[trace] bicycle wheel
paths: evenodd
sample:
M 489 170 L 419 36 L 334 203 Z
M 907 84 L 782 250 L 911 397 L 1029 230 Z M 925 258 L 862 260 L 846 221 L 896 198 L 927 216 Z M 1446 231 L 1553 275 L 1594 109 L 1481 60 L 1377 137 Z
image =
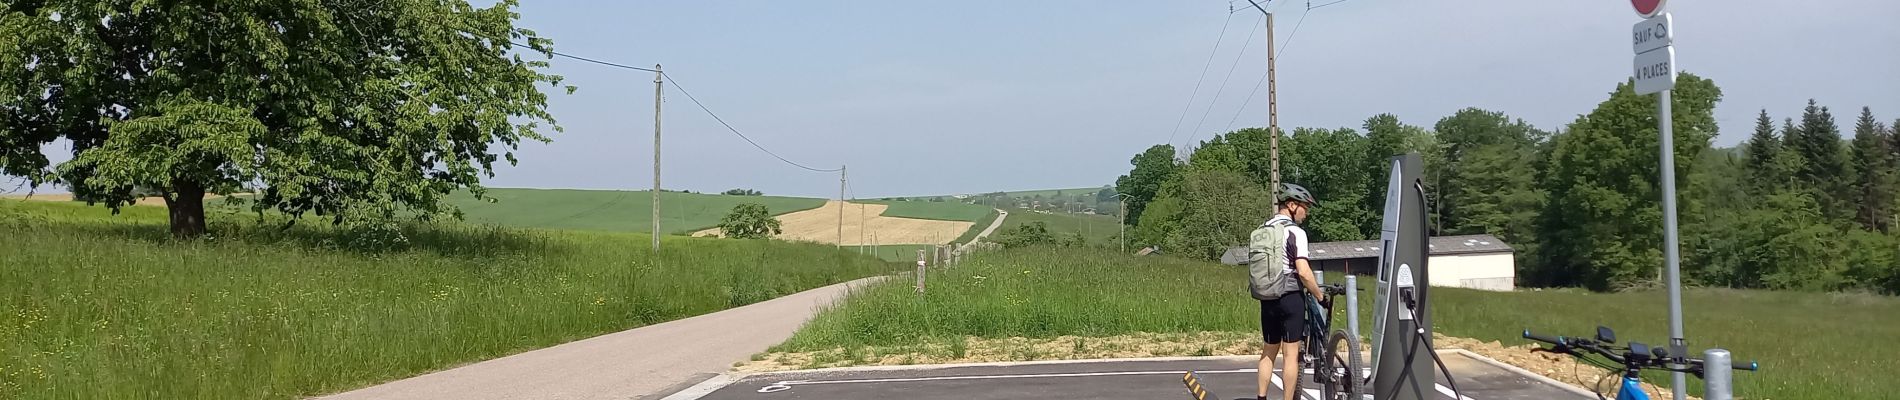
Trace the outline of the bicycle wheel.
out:
M 1330 400 L 1362 400 L 1365 392 L 1363 382 L 1365 364 L 1360 357 L 1359 342 L 1356 337 L 1343 330 L 1333 332 L 1328 342 L 1325 365 L 1315 370 L 1316 374 L 1323 372 L 1327 374 L 1327 379 L 1323 379 L 1323 398 Z

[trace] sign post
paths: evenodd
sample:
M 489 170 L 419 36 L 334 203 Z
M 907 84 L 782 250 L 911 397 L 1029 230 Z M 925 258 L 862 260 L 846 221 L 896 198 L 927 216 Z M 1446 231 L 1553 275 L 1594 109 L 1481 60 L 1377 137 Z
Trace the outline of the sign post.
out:
M 1688 353 L 1683 325 L 1679 268 L 1679 245 L 1677 215 L 1677 194 L 1676 190 L 1672 124 L 1672 89 L 1677 80 L 1672 16 L 1665 11 L 1666 0 L 1630 0 L 1637 14 L 1646 19 L 1633 26 L 1632 35 L 1634 91 L 1639 94 L 1658 94 L 1658 113 L 1661 183 L 1663 193 L 1665 274 L 1669 300 L 1670 354 L 1675 357 L 1686 357 Z M 1686 375 L 1675 371 L 1672 378 L 1673 400 L 1686 399 Z

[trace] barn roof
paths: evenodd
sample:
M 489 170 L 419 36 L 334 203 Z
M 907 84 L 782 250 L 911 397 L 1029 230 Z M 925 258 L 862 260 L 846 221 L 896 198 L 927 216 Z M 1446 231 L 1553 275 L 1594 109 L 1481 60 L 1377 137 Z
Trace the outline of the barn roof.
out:
M 1486 253 L 1510 253 L 1514 250 L 1501 240 L 1490 234 L 1468 235 L 1434 237 L 1429 240 L 1430 255 L 1483 254 Z M 1362 258 L 1378 258 L 1381 252 L 1379 241 L 1374 240 L 1313 243 L 1310 259 L 1315 261 Z M 1234 264 L 1242 264 L 1247 252 L 1246 247 L 1236 247 L 1230 249 L 1222 258 L 1223 263 Z

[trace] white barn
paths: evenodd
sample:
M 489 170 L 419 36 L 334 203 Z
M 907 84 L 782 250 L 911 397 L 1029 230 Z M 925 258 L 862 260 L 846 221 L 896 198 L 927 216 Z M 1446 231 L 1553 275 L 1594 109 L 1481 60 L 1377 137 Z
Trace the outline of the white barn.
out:
M 1430 286 L 1455 287 L 1497 291 L 1510 291 L 1515 289 L 1515 253 L 1509 245 L 1490 235 L 1464 235 L 1431 238 L 1429 244 Z M 1317 269 L 1329 274 L 1348 272 L 1361 275 L 1375 274 L 1377 261 L 1381 251 L 1378 240 L 1313 243 L 1310 260 Z M 1223 261 L 1234 264 L 1247 253 L 1243 247 L 1230 250 Z

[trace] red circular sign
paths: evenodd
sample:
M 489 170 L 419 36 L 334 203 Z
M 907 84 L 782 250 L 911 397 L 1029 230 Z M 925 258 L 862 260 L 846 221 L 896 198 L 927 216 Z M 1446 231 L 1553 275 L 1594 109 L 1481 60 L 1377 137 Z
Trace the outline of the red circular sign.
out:
M 1652 17 L 1660 13 L 1667 0 L 1630 0 L 1636 11 L 1641 17 L 1647 18 Z

